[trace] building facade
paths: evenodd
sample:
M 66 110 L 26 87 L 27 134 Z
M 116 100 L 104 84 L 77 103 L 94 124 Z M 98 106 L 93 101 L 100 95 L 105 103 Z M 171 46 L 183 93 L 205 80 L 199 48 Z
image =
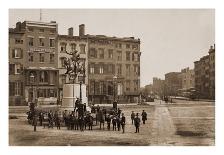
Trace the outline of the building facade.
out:
M 24 86 L 25 88 L 24 74 L 23 70 L 25 62 L 24 53 L 26 48 L 25 45 L 25 29 L 22 29 L 19 24 L 21 23 L 17 23 L 17 25 L 15 29 L 10 28 L 9 31 L 9 56 L 9 101 L 9 105 L 15 105 L 17 106 L 22 105 L 26 105 L 25 100 L 24 93 L 25 95 Z
M 189 69 L 189 67 L 188 67 L 186 68 L 185 68 L 181 70 L 182 82 L 182 88 L 183 90 L 187 90 L 191 88 L 195 88 L 195 76 L 194 69 Z
M 80 34 L 88 38 L 88 97 L 91 102 L 98 103 L 110 103 L 114 100 L 119 100 L 119 102 L 138 102 L 140 91 L 140 40 L 132 37 L 128 38 L 109 37 L 102 35 L 90 35 Z M 80 30 L 81 32 L 85 32 L 85 30 Z
M 9 55 L 12 56 L 19 51 L 20 55 L 20 58 L 14 57 L 9 58 L 9 64 L 14 64 L 16 58 L 16 60 L 20 59 L 21 66 L 20 68 L 21 72 L 20 74 L 22 79 L 21 89 L 21 95 L 24 100 L 23 105 L 27 105 L 28 102 L 32 102 L 35 98 L 37 104 L 57 104 L 58 88 L 58 83 L 57 56 L 57 47 L 56 45 L 58 32 L 57 29 L 58 26 L 56 22 L 52 22 L 48 23 L 42 22 L 24 21 L 23 23 L 19 22 L 16 24 L 16 28 L 8 30 L 10 34 L 9 37 L 10 42 L 9 45 Z M 18 46 L 14 46 L 13 41 L 17 42 L 14 33 L 23 33 L 21 38 L 19 50 L 16 50 Z M 10 88 L 10 92 L 13 92 L 13 86 L 14 90 L 18 90 L 16 84 L 11 84 Z M 9 78 L 9 83 L 13 81 L 12 77 Z M 20 70 L 18 68 L 15 64 L 17 70 L 16 72 Z M 12 70 L 13 65 L 11 65 L 10 70 Z M 10 105 L 14 103 L 10 101 Z M 18 34 L 16 36 L 18 38 Z
M 68 75 L 65 74 L 67 70 L 64 61 L 65 63 L 65 60 L 70 58 L 73 56 L 68 54 L 69 53 L 71 54 L 76 51 L 80 56 L 80 65 L 83 65 L 85 69 L 86 70 L 88 69 L 88 58 L 87 60 L 88 47 L 87 38 L 83 37 L 75 36 L 73 36 L 73 28 L 69 28 L 68 31 L 68 35 L 59 35 L 58 38 L 58 59 L 59 79 L 59 100 L 61 103 L 63 94 L 62 95 L 63 89 L 63 85 L 66 83 L 79 83 L 81 82 L 87 85 L 88 85 L 88 73 L 89 72 L 85 71 L 85 73 L 80 73 L 75 81 L 71 80 Z
M 182 88 L 182 79 L 181 72 L 172 72 L 165 74 L 165 95 L 168 96 L 166 95 L 171 96 L 177 96 L 178 94 L 178 90 Z
M 165 87 L 165 80 L 159 79 L 161 78 L 153 77 L 153 92 L 157 95 L 162 98 L 164 95 L 164 93 L 165 89 L 164 91 Z
M 200 59 L 199 61 L 195 61 L 194 63 L 195 77 L 195 87 L 198 93 L 199 97 L 200 98 L 211 99 L 215 99 L 215 47 L 211 46 L 208 53 L 210 53 L 209 54 L 201 58 Z

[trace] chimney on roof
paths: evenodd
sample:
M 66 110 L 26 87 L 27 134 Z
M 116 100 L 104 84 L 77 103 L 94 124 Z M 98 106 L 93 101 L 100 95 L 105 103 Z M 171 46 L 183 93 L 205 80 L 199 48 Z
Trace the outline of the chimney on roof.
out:
M 82 24 L 80 25 L 79 26 L 79 36 L 84 36 L 85 34 L 85 26 L 86 25 Z
M 17 22 L 16 25 L 16 27 L 17 31 L 21 31 L 22 25 L 22 23 L 21 22 Z
M 73 27 L 70 27 L 68 30 L 68 34 L 69 36 L 73 36 Z

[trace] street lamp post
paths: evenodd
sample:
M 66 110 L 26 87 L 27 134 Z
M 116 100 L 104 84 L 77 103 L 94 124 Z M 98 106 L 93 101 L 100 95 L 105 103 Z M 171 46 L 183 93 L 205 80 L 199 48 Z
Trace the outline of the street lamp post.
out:
M 114 87 L 114 91 L 113 93 L 114 97 L 113 95 L 114 98 L 114 102 L 116 98 L 116 82 L 117 76 L 115 74 L 113 77 Z
M 33 87 L 35 75 L 34 77 L 33 73 L 31 73 L 30 76 L 30 81 L 32 92 L 32 98 L 31 102 L 34 103 L 34 88 Z

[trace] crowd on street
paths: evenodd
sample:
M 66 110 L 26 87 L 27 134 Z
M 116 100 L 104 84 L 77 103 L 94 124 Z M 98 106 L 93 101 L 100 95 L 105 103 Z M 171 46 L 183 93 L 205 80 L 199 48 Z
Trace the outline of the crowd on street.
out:
M 34 127 L 34 131 L 38 130 L 37 129 L 37 126 L 43 126 L 44 128 L 47 127 L 48 129 L 56 127 L 59 131 L 62 127 L 66 127 L 68 131 L 69 130 L 79 130 L 83 132 L 85 130 L 93 130 L 94 125 L 98 126 L 99 124 L 99 129 L 101 130 L 105 130 L 105 129 L 109 130 L 118 131 L 122 131 L 122 133 L 125 133 L 126 118 L 124 114 L 120 108 L 114 107 L 112 109 L 108 110 L 99 106 L 92 106 L 91 111 L 91 112 L 86 111 L 85 105 L 83 106 L 78 106 L 72 111 L 64 110 L 62 114 L 62 115 L 57 111 L 53 111 L 49 110 L 48 112 L 38 111 L 33 110 L 33 112 L 30 111 L 27 118 Z M 141 118 L 140 119 L 140 114 L 133 111 L 130 115 L 131 119 L 131 123 L 135 126 L 135 133 L 139 133 L 140 123 L 145 124 L 147 119 L 147 113 L 143 110 L 141 114 Z M 104 125 L 106 125 L 106 127 L 104 129 Z

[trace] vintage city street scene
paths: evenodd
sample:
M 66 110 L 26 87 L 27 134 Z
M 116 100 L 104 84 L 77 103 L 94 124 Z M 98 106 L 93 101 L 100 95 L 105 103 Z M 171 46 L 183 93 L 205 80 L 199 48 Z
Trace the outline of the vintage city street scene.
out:
M 9 9 L 8 47 L 9 79 L 9 146 L 215 146 L 215 141 L 215 9 Z

